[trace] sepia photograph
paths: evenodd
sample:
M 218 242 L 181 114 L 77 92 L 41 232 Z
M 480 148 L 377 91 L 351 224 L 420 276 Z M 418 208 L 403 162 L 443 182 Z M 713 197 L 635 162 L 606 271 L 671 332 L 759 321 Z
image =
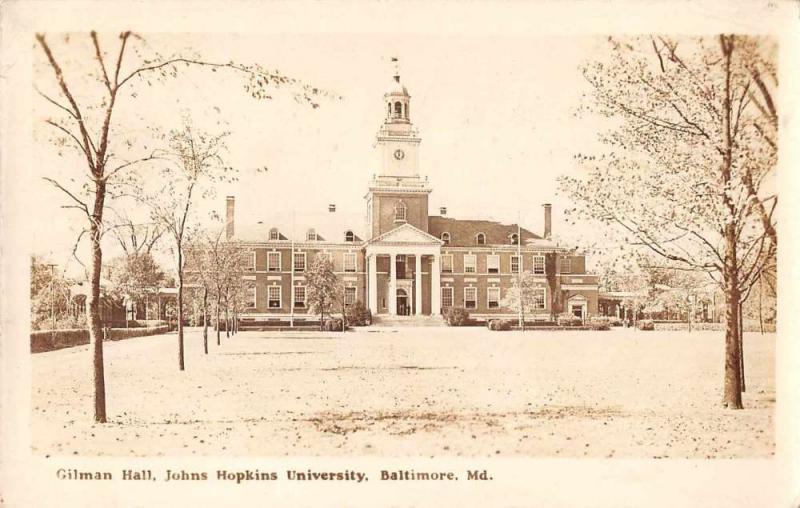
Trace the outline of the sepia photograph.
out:
M 3 72 L 18 72 L 28 101 L 21 135 L 28 139 L 24 179 L 4 188 L 3 283 L 29 312 L 3 312 L 4 366 L 21 351 L 24 370 L 3 369 L 26 404 L 13 404 L 7 382 L 2 410 L 26 422 L 21 440 L 2 432 L 54 487 L 46 501 L 29 496 L 25 505 L 49 505 L 61 489 L 138 487 L 124 505 L 146 506 L 156 502 L 140 485 L 179 489 L 201 484 L 364 484 L 373 500 L 414 488 L 461 490 L 459 504 L 490 506 L 641 506 L 642 498 L 569 498 L 567 483 L 550 502 L 526 491 L 512 464 L 537 464 L 540 479 L 589 466 L 642 483 L 636 464 L 665 464 L 691 477 L 692 467 L 754 467 L 751 486 L 735 486 L 745 469 L 729 476 L 725 495 L 701 501 L 688 491 L 669 506 L 789 506 L 791 488 L 778 492 L 778 471 L 790 469 L 778 409 L 793 394 L 780 379 L 798 359 L 780 340 L 792 324 L 791 266 L 778 263 L 778 242 L 793 242 L 786 202 L 787 117 L 796 116 L 796 102 L 786 99 L 798 47 L 783 25 L 739 30 L 563 30 L 549 32 L 409 31 L 376 24 L 353 30 L 175 29 L 114 23 L 33 25 L 14 44 L 30 54 L 16 63 L 4 43 Z M 510 486 L 510 498 L 470 496 L 493 484 Z M 334 502 L 304 495 L 277 504 L 317 506 Z M 13 148 L 1 167 L 4 183 L 19 169 Z M 429 490 L 396 506 L 435 505 Z M 793 14 L 797 29 L 797 4 L 761 6 Z M 772 475 L 772 492 L 759 492 L 757 482 Z M 13 262 L 4 254 L 23 236 Z M 24 333 L 8 349 L 11 327 Z M 4 112 L 3 137 L 14 127 Z M 3 484 L 12 476 L 4 459 Z

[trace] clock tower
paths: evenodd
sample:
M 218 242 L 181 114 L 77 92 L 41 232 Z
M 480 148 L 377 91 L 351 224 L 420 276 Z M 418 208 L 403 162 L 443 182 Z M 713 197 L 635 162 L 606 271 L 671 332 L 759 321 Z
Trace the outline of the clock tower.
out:
M 410 96 L 405 86 L 401 82 L 397 59 L 393 58 L 395 65 L 392 82 L 384 96 L 383 106 L 385 117 L 376 137 L 376 146 L 379 167 L 370 184 L 369 191 L 366 196 L 368 229 L 371 239 L 404 224 L 409 224 L 423 231 L 428 232 L 428 196 L 431 191 L 426 178 L 421 177 L 419 173 L 419 147 L 421 140 L 416 129 L 411 122 L 410 109 Z
M 399 70 L 396 59 L 392 60 L 396 63 L 392 81 L 388 90 L 384 95 L 384 103 L 385 119 L 377 134 L 376 145 L 379 153 L 380 167 L 379 176 L 402 178 L 418 178 L 418 148 L 421 140 L 416 129 L 411 122 L 410 111 L 410 96 L 405 86 L 401 83 Z

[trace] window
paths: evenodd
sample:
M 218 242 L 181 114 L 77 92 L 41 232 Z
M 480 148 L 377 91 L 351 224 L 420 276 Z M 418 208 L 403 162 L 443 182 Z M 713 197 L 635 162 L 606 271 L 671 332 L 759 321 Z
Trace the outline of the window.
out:
M 394 111 L 395 115 L 399 115 L 398 116 L 402 114 L 402 106 L 401 102 L 395 102 L 394 107 Z
M 571 273 L 571 258 L 567 257 L 561 259 L 561 273 Z
M 532 304 L 533 310 L 545 310 L 545 300 L 546 288 L 533 288 Z
M 336 205 L 334 204 L 329 204 L 328 206 L 329 212 L 334 213 L 332 212 L 336 212 Z
M 277 272 L 281 271 L 281 252 L 269 252 L 267 256 L 268 265 L 267 270 L 271 272 Z
M 357 262 L 356 253 L 350 252 L 344 253 L 344 272 L 357 272 Z
M 545 256 L 535 255 L 533 258 L 533 274 L 545 274 Z
M 268 286 L 268 307 L 272 309 L 281 307 L 281 286 Z
M 464 307 L 467 309 L 477 309 L 477 287 L 464 287 Z
M 491 287 L 487 289 L 487 304 L 488 308 L 498 308 L 500 299 L 500 287 Z
M 306 286 L 296 286 L 294 294 L 294 308 L 305 308 L 306 304 Z
M 442 255 L 441 260 L 442 261 L 441 266 L 441 272 L 446 273 L 452 273 L 453 269 L 453 257 L 451 253 L 447 255 Z
M 349 230 L 345 232 L 345 242 L 354 242 L 355 240 L 355 236 L 353 232 L 354 231 Z
M 248 284 L 245 288 L 245 303 L 247 308 L 256 308 L 256 301 L 257 297 L 255 284 Z
M 307 241 L 314 241 L 318 240 L 318 238 L 315 230 L 313 229 L 309 229 L 307 233 Z
M 450 241 L 450 236 L 449 232 L 443 232 L 441 235 L 441 239 L 444 243 L 444 245 L 449 245 Z
M 517 245 L 519 242 L 519 236 L 515 233 L 514 233 L 510 235 L 510 241 L 512 245 Z
M 476 243 L 479 245 L 485 245 L 486 243 L 486 237 L 484 233 L 478 233 L 476 236 Z
M 256 252 L 252 250 L 251 255 L 251 259 L 249 264 L 246 268 L 247 271 L 256 271 Z
M 440 207 L 440 215 L 445 216 L 447 213 L 447 207 Z
M 520 271 L 520 257 L 516 255 L 512 255 L 511 258 L 511 273 L 519 273 Z
M 349 287 L 345 287 L 344 302 L 346 306 L 354 305 L 356 301 L 357 297 L 357 288 L 352 286 L 347 286 Z
M 302 252 L 298 253 L 294 253 L 293 264 L 294 271 L 299 272 L 304 272 L 306 267 L 306 254 Z
M 453 306 L 453 287 L 441 287 L 441 308 L 448 308 Z
M 395 213 L 395 217 L 394 222 L 406 222 L 406 217 L 407 207 L 402 201 L 398 201 L 394 208 Z
M 496 274 L 500 272 L 500 255 L 487 255 L 487 269 L 488 273 L 492 274 Z
M 466 254 L 468 255 L 464 255 L 464 273 L 476 273 L 476 255 L 470 254 Z
M 272 228 L 269 233 L 269 239 L 270 241 L 279 240 L 279 233 L 277 229 L 278 228 Z

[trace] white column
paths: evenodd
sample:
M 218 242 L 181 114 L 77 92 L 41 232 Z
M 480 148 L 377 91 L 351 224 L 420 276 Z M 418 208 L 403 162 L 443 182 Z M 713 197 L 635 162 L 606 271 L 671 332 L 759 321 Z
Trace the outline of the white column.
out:
M 415 256 L 415 302 L 414 315 L 418 316 L 422 314 L 422 271 L 421 254 L 417 253 Z
M 368 290 L 369 308 L 373 315 L 378 313 L 378 301 L 377 278 L 377 254 L 371 254 L 368 259 Z
M 397 276 L 396 271 L 396 254 L 390 254 L 390 274 L 388 288 L 389 295 L 388 296 L 388 310 L 390 315 L 395 315 L 397 310 L 396 299 L 396 280 Z
M 441 281 L 440 258 L 440 254 L 434 254 L 433 256 L 431 268 L 431 314 L 435 316 L 441 314 Z

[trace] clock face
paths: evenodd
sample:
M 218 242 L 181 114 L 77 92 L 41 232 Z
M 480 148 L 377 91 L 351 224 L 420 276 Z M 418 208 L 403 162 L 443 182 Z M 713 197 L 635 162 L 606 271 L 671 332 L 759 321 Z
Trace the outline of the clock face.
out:
M 404 150 L 398 149 L 394 151 L 394 156 L 396 160 L 401 160 L 403 159 L 405 155 L 403 151 Z

